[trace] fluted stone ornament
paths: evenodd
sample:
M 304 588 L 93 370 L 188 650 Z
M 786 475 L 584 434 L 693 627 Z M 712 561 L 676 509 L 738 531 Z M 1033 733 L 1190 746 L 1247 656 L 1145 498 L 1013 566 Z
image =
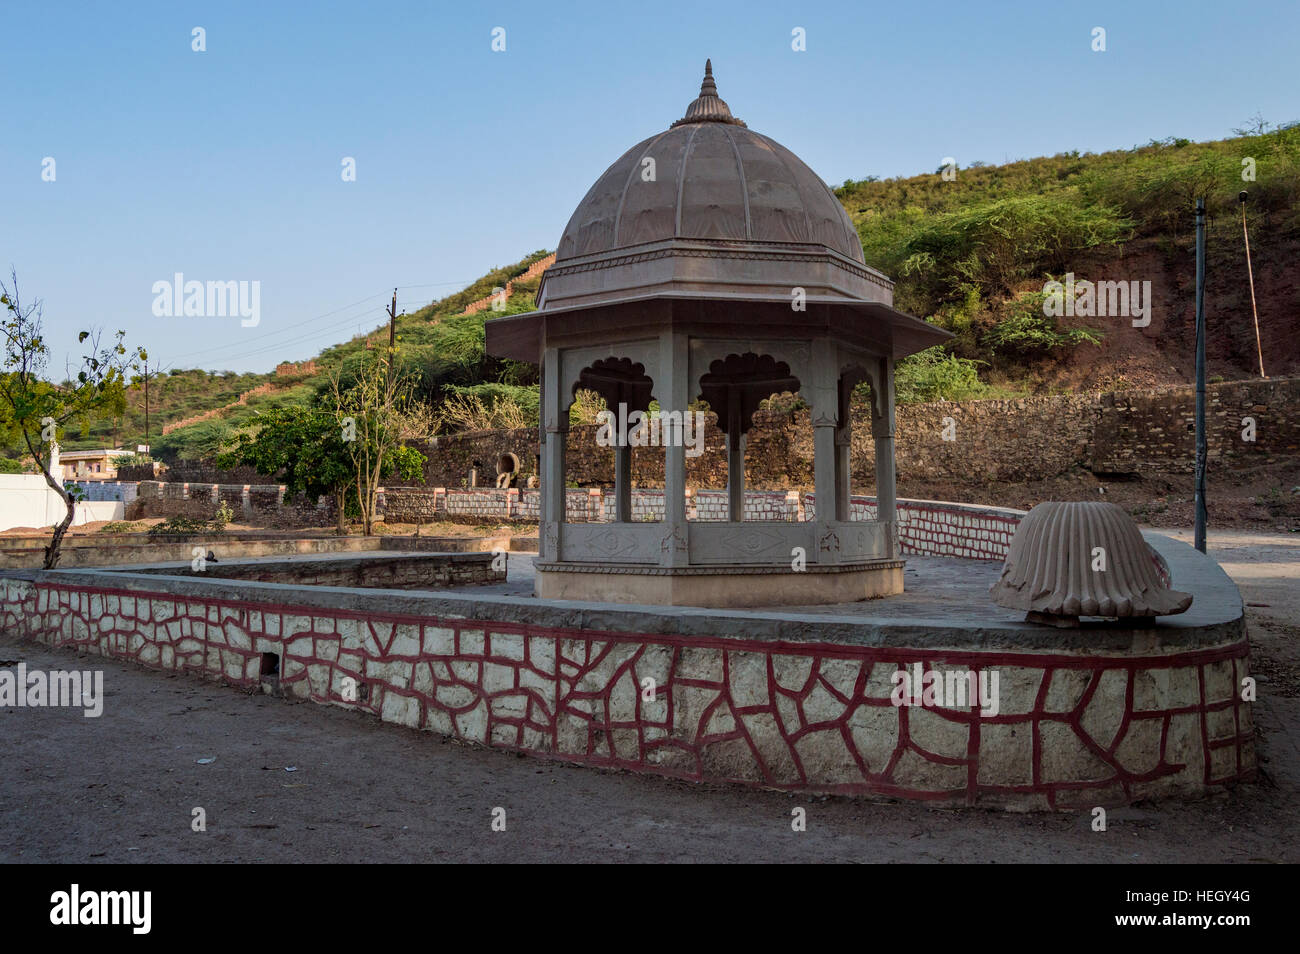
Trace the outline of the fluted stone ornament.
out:
M 1028 620 L 1074 626 L 1080 616 L 1127 618 L 1169 615 L 1186 612 L 1194 597 L 1171 589 L 1168 566 L 1145 541 L 1137 525 L 1123 509 L 1113 503 L 1091 502 L 1047 502 L 1034 507 L 1021 521 L 1014 536 L 1000 578 L 989 591 L 996 604 L 1026 611 Z

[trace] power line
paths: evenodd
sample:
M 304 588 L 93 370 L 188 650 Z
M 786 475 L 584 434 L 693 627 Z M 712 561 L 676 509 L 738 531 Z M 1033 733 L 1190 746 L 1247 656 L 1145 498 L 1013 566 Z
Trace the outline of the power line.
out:
M 284 349 L 288 343 L 278 342 L 249 351 L 220 356 L 208 360 L 225 362 L 238 360 Z M 351 325 L 354 320 L 365 315 L 364 311 L 358 314 L 351 315 L 338 322 L 323 327 L 316 333 L 303 338 L 303 342 L 309 342 L 319 335 L 335 334 Z M 435 299 L 418 307 L 422 308 L 436 300 Z M 375 330 L 381 327 L 377 325 Z
M 377 293 L 331 311 L 258 335 L 252 343 L 260 343 L 270 338 L 292 331 L 305 325 L 311 324 L 367 302 L 373 299 L 382 297 L 385 293 Z M 173 356 L 178 359 L 200 355 L 208 355 L 234 348 L 244 347 L 251 342 L 234 342 L 228 344 L 194 351 Z M 419 285 L 397 286 L 398 289 L 441 287 L 452 285 L 468 286 L 471 282 L 453 281 Z M 416 311 L 440 300 L 435 298 L 419 306 Z M 233 360 L 244 355 L 225 356 L 215 360 Z M 336 330 L 343 325 L 331 325 L 328 330 Z M 354 315 L 347 319 L 349 323 L 361 315 Z
M 277 335 L 285 333 L 294 329 L 329 317 L 362 304 L 374 298 L 382 297 L 383 292 L 367 297 L 329 312 L 283 327 L 275 331 L 270 331 L 255 337 L 259 341 Z M 185 357 L 197 354 L 203 354 L 231 347 L 242 347 L 246 342 L 232 344 L 203 349 L 179 355 L 175 357 Z
M 230 354 L 208 359 L 208 361 L 225 362 L 233 361 L 277 351 L 282 351 L 291 346 L 291 342 L 278 342 L 249 351 Z M 321 328 L 319 334 L 335 334 L 351 325 L 359 315 L 351 315 L 340 324 Z M 304 343 L 310 342 L 316 338 L 318 334 L 312 334 L 300 339 Z
M 434 283 L 419 285 L 396 286 L 400 290 L 418 288 L 441 287 L 452 285 L 458 285 L 466 287 L 479 279 L 470 279 L 472 280 Z

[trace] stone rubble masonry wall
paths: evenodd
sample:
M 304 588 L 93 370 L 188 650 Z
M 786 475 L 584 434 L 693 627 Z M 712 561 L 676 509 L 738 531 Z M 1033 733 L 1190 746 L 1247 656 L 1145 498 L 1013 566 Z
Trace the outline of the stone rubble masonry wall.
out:
M 118 468 L 116 473 L 118 481 L 134 483 L 143 480 L 151 480 L 156 479 L 160 466 L 156 461 L 146 464 L 126 465 Z
M 748 521 L 784 521 L 793 522 L 799 520 L 799 502 L 796 494 L 793 499 L 784 491 L 747 491 L 745 495 L 743 520 Z M 688 501 L 688 517 L 695 520 L 708 521 L 724 521 L 729 519 L 730 509 L 728 493 L 724 490 L 700 490 L 692 492 Z M 657 519 L 662 519 L 662 509 Z
M 285 489 L 282 485 L 185 483 L 152 481 L 141 481 L 125 519 L 135 520 L 151 517 L 183 516 L 201 520 L 211 519 L 222 501 L 229 504 L 235 515 L 235 522 L 256 524 L 262 526 L 291 528 L 332 526 L 336 523 L 334 501 L 329 497 L 313 503 L 301 497 L 286 500 Z
M 118 484 L 130 505 L 127 520 L 178 515 L 209 520 L 221 499 L 230 503 L 238 521 L 275 527 L 326 527 L 335 525 L 332 501 L 323 499 L 317 507 L 302 499 L 284 502 L 284 487 L 273 485 L 224 485 L 139 482 L 137 497 L 135 484 Z M 1021 511 L 928 501 L 899 500 L 898 505 L 900 547 L 903 554 L 947 555 L 981 559 L 1004 559 Z M 380 508 L 388 523 L 427 524 L 449 518 L 513 522 L 537 522 L 540 497 L 538 490 L 389 487 L 380 496 Z M 746 491 L 745 521 L 797 521 L 815 518 L 815 495 L 772 491 Z M 567 490 L 567 522 L 613 521 L 615 504 L 613 493 L 596 488 Z M 688 490 L 687 514 L 690 520 L 726 520 L 730 511 L 726 491 Z M 632 491 L 633 521 L 661 521 L 664 516 L 663 491 L 656 489 L 640 489 Z M 875 497 L 854 495 L 850 510 L 852 520 L 875 520 Z
M 1017 399 L 899 405 L 896 412 L 896 465 L 900 489 L 910 480 L 957 479 L 986 483 L 1048 479 L 1082 469 L 1102 474 L 1190 474 L 1194 457 L 1194 390 L 1190 385 L 1153 389 L 1040 396 Z M 1213 464 L 1239 467 L 1300 457 L 1300 378 L 1215 383 L 1207 387 L 1208 457 Z M 747 436 L 746 486 L 763 491 L 812 486 L 813 436 L 806 409 L 792 414 L 759 411 Z M 524 476 L 536 474 L 537 429 L 506 431 L 482 431 L 442 437 L 429 449 L 423 484 L 429 486 L 462 488 L 475 461 L 479 462 L 480 481 L 491 482 L 499 455 L 515 453 Z M 568 479 L 582 486 L 613 484 L 613 453 L 595 442 L 596 425 L 570 429 L 566 462 Z M 727 465 L 724 437 L 709 416 L 703 455 L 687 459 L 687 484 L 703 488 L 726 488 Z M 864 490 L 874 486 L 874 448 L 864 407 L 855 404 L 851 464 L 853 482 Z M 663 486 L 663 453 L 658 448 L 632 448 L 633 481 L 644 486 Z M 1256 421 L 1256 441 L 1242 440 L 1244 417 Z M 952 418 L 956 440 L 944 441 L 945 418 Z
M 1043 480 L 1084 469 L 1101 474 L 1180 474 L 1192 471 L 1194 389 L 1180 386 L 1147 390 L 1059 395 L 1008 400 L 902 405 L 897 409 L 896 460 L 900 488 L 909 480 L 959 479 L 975 483 Z M 418 523 L 445 517 L 537 520 L 537 491 L 518 490 L 508 517 L 492 486 L 472 490 L 476 498 L 458 497 L 476 463 L 480 482 L 491 484 L 499 457 L 515 454 L 523 477 L 537 474 L 537 430 L 529 428 L 445 436 L 422 448 L 428 458 L 421 481 L 394 481 L 386 489 L 389 522 Z M 1213 466 L 1242 467 L 1300 458 L 1300 378 L 1214 383 L 1207 388 L 1208 455 Z M 319 507 L 297 500 L 289 509 L 269 503 L 273 485 L 259 486 L 257 477 L 217 470 L 200 462 L 181 462 L 171 467 L 162 486 L 182 489 L 156 493 L 139 484 L 148 504 L 128 510 L 128 520 L 147 515 L 211 516 L 202 506 L 185 506 L 176 501 L 219 493 L 242 506 L 246 520 L 274 526 L 328 526 L 334 523 L 332 500 Z M 759 411 L 746 441 L 747 520 L 793 519 L 796 508 L 774 499 L 789 489 L 812 486 L 812 433 L 806 410 L 791 414 Z M 687 459 L 688 484 L 700 495 L 690 505 L 701 519 L 724 519 L 727 464 L 724 437 L 709 418 L 703 455 Z M 597 444 L 595 425 L 569 431 L 567 476 L 581 488 L 608 489 L 613 483 L 613 453 Z M 634 519 L 661 519 L 663 498 L 654 496 L 663 483 L 663 453 L 658 447 L 632 449 L 633 478 L 643 496 L 634 495 Z M 854 486 L 867 491 L 874 485 L 874 443 L 857 407 L 850 462 Z M 600 520 L 601 507 L 612 513 L 612 501 L 585 498 L 586 489 L 569 490 L 569 521 Z M 1243 441 L 1243 417 L 1255 420 L 1256 441 Z M 776 495 L 770 503 L 754 506 L 754 491 Z M 950 418 L 956 440 L 942 440 Z M 444 487 L 453 492 L 449 500 L 438 499 Z M 267 497 L 254 504 L 247 493 Z M 212 491 L 214 485 L 240 489 Z
M 1192 795 L 1254 776 L 1252 714 L 1234 690 L 1248 671 L 1246 639 L 1206 648 L 1062 654 L 1018 651 L 927 650 L 823 643 L 784 643 L 733 637 L 646 635 L 295 606 L 288 590 L 283 605 L 15 579 L 5 579 L 0 608 L 5 629 L 54 647 L 71 647 L 168 672 L 191 673 L 249 689 L 259 686 L 263 652 L 280 656 L 280 686 L 290 696 L 367 712 L 387 722 L 433 731 L 459 740 L 573 762 L 709 782 L 737 782 L 784 790 L 828 792 L 1021 809 L 1083 809 L 1169 795 Z M 999 673 L 1001 713 L 982 718 L 976 708 L 897 707 L 891 703 L 892 673 L 918 663 L 943 670 L 987 670 Z M 655 702 L 642 700 L 645 679 L 655 680 Z
M 536 522 L 539 518 L 540 497 L 538 490 L 433 488 L 429 490 L 393 487 L 386 489 L 385 519 L 391 523 L 429 522 L 447 517 L 466 517 Z M 566 522 L 614 521 L 616 502 L 613 492 L 591 489 L 568 489 L 566 496 Z M 791 521 L 799 519 L 798 496 L 776 491 L 751 491 L 746 494 L 745 521 Z M 704 520 L 726 520 L 730 509 L 726 491 L 695 491 L 688 489 L 688 518 Z M 664 517 L 663 490 L 639 489 L 632 493 L 632 521 L 661 521 Z
M 265 482 L 265 476 L 259 475 L 254 467 L 240 466 L 228 469 L 220 469 L 211 460 L 181 460 L 172 463 L 158 479 L 171 483 L 210 484 L 230 484 L 239 485 Z

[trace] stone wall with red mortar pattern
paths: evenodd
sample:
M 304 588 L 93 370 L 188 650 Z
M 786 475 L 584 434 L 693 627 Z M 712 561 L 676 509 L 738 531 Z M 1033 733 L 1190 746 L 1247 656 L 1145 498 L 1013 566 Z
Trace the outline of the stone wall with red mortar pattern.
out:
M 472 742 L 562 760 L 710 782 L 735 782 L 779 789 L 907 798 L 945 804 L 1050 809 L 1107 805 L 1172 794 L 1196 794 L 1254 776 L 1252 713 L 1236 692 L 1248 669 L 1246 640 L 1198 650 L 1112 654 L 927 650 L 575 630 L 450 618 L 413 617 L 296 606 L 246 602 L 9 579 L 2 582 L 4 628 L 52 646 L 72 647 L 165 671 L 196 674 L 250 689 L 260 685 L 263 652 L 280 655 L 280 686 L 294 697 L 361 710 L 388 721 Z M 898 707 L 891 704 L 891 673 L 917 663 L 941 669 L 998 670 L 1002 710 L 992 718 L 969 708 Z M 646 678 L 656 680 L 655 702 L 641 696 Z

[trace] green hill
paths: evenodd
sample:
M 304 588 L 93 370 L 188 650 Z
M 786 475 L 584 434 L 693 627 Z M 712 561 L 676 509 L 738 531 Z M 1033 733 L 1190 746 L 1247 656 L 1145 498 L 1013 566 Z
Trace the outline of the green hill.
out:
M 403 360 L 419 374 L 419 397 L 430 406 L 438 405 L 448 393 L 460 389 L 476 392 L 504 389 L 513 395 L 538 383 L 534 366 L 487 358 L 483 345 L 485 319 L 531 310 L 541 276 L 517 280 L 531 265 L 550 254 L 542 249 L 512 265 L 492 270 L 463 290 L 396 320 L 396 331 Z M 326 349 L 309 363 L 316 367 L 312 373 L 287 377 L 261 376 L 259 383 L 269 385 L 267 390 L 206 420 L 176 430 L 153 441 L 154 456 L 165 459 L 205 457 L 215 453 L 223 440 L 248 423 L 257 409 L 271 403 L 308 403 L 327 387 L 330 374 L 361 360 L 368 347 L 386 347 L 388 338 L 387 325 Z M 485 310 L 469 315 L 463 314 L 467 306 L 514 281 L 504 310 Z
M 1271 375 L 1300 369 L 1300 354 L 1293 332 L 1300 303 L 1297 287 L 1300 240 L 1300 126 L 1291 125 L 1204 144 L 1174 138 L 1098 155 L 1071 153 L 992 166 L 973 164 L 948 181 L 941 173 L 880 181 L 847 182 L 836 191 L 858 228 L 867 261 L 896 280 L 896 305 L 957 333 L 951 352 L 980 362 L 982 378 L 1016 391 L 1189 381 L 1193 302 L 1194 202 L 1199 195 L 1207 199 L 1207 309 L 1211 373 L 1236 378 L 1255 370 L 1256 353 L 1238 192 L 1246 189 L 1262 340 Z M 1102 318 L 1054 322 L 1041 313 L 1043 283 L 1070 273 L 1092 280 L 1150 281 L 1154 300 L 1152 327 L 1139 330 L 1125 322 Z M 1242 181 L 1248 166 L 1253 166 L 1256 181 Z
M 63 441 L 64 448 L 70 450 L 110 447 L 133 449 L 137 444 L 156 443 L 165 425 L 221 408 L 235 401 L 243 394 L 265 384 L 273 378 L 273 374 L 241 373 L 226 371 L 207 371 L 196 369 L 171 370 L 149 378 L 149 428 L 146 440 L 144 387 L 141 382 L 127 389 L 126 410 L 121 418 L 88 422 L 86 426 L 70 428 Z
M 859 229 L 867 262 L 895 278 L 897 306 L 933 321 L 958 335 L 947 350 L 911 358 L 899 372 L 900 400 L 1171 383 L 1190 380 L 1192 206 L 1196 195 L 1207 196 L 1209 216 L 1210 371 L 1218 377 L 1251 375 L 1256 355 L 1237 192 L 1247 188 L 1261 331 L 1271 375 L 1300 371 L 1300 340 L 1293 334 L 1300 300 L 1300 128 L 1293 124 L 1203 144 L 1175 138 L 1096 155 L 1071 153 L 992 166 L 982 164 L 903 178 L 848 181 L 835 191 Z M 492 270 L 468 288 L 398 320 L 397 329 L 404 358 L 421 373 L 420 395 L 432 407 L 446 407 L 449 397 L 465 419 L 491 424 L 494 405 L 513 408 L 525 418 L 536 413 L 536 368 L 488 358 L 483 351 L 483 321 L 503 312 L 462 313 L 467 306 L 520 275 L 547 253 L 541 250 L 510 266 Z M 315 371 L 291 376 L 173 374 L 159 386 L 155 413 L 160 422 L 225 408 L 153 441 L 156 457 L 205 457 L 265 403 L 310 401 L 325 385 L 328 373 L 360 359 L 368 345 L 386 345 L 386 329 L 327 348 L 314 360 Z M 1155 319 L 1147 329 L 1112 319 L 1049 319 L 1041 308 L 1043 283 L 1070 271 L 1082 278 L 1151 282 Z M 515 283 L 505 314 L 531 310 L 539 277 Z M 1257 180 L 1242 182 L 1244 159 L 1253 159 Z M 141 432 L 138 412 L 121 425 L 122 432 Z M 231 405 L 240 392 L 259 388 L 244 404 Z

